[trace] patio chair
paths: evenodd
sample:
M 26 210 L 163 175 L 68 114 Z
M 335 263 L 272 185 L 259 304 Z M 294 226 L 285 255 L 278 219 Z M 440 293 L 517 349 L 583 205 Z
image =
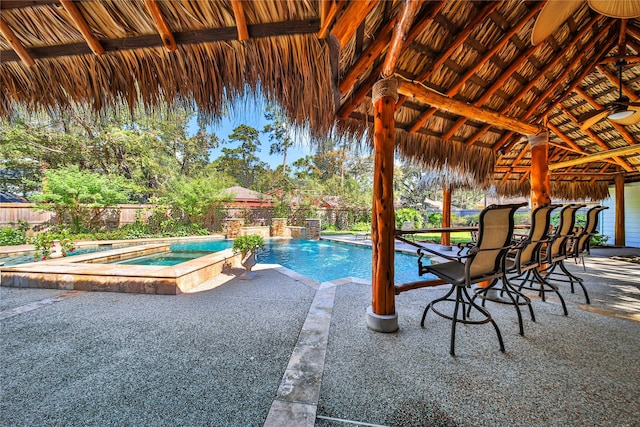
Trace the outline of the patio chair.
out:
M 586 271 L 586 267 L 584 261 L 584 256 L 590 255 L 590 243 L 593 236 L 598 234 L 597 228 L 599 212 L 609 208 L 605 206 L 596 206 L 588 209 L 586 216 L 586 222 L 583 229 L 577 231 L 576 236 L 573 240 L 572 246 L 570 250 L 570 256 L 574 258 L 576 262 L 581 261 L 584 271 Z
M 536 274 L 541 263 L 540 258 L 541 246 L 549 241 L 549 231 L 551 212 L 561 205 L 541 205 L 531 213 L 531 227 L 527 236 L 523 239 L 514 242 L 514 247 L 508 252 L 505 263 L 506 275 L 501 279 L 502 287 L 499 296 L 494 286 L 476 289 L 476 296 L 483 299 L 482 304 L 484 306 L 485 301 L 514 305 L 517 313 L 520 335 L 524 335 L 522 317 L 520 306 L 527 305 L 532 321 L 535 322 L 535 317 L 530 298 L 518 291 L 510 280 L 526 279 L 532 274 Z M 506 293 L 508 299 L 503 298 Z
M 518 290 L 527 289 L 537 291 L 542 301 L 546 301 L 546 293 L 553 292 L 557 295 L 561 303 L 564 315 L 568 315 L 568 313 L 564 299 L 560 293 L 557 284 L 551 282 L 553 275 L 557 276 L 555 269 L 559 267 L 564 272 L 566 269 L 563 264 L 564 260 L 568 258 L 569 254 L 568 249 L 570 242 L 574 235 L 575 214 L 583 205 L 572 204 L 564 206 L 560 212 L 559 223 L 555 230 L 550 236 L 550 242 L 542 250 L 541 259 L 541 264 L 546 265 L 543 269 L 530 269 L 533 275 L 521 281 Z M 568 276 L 569 280 L 559 279 L 553 279 L 556 281 L 574 281 L 575 276 Z
M 443 256 L 439 252 L 424 248 L 418 249 L 419 258 L 418 262 L 420 275 L 430 273 L 451 284 L 451 288 L 446 295 L 430 302 L 424 310 L 421 322 L 423 329 L 426 316 L 430 309 L 438 315 L 452 321 L 452 325 L 450 341 L 450 354 L 455 356 L 455 333 L 457 323 L 470 324 L 478 324 L 491 323 L 496 331 L 499 343 L 500 351 L 505 352 L 504 345 L 500 331 L 496 323 L 487 309 L 475 303 L 472 299 L 467 290 L 472 284 L 487 281 L 494 282 L 505 275 L 504 265 L 505 256 L 510 247 L 511 237 L 514 226 L 514 212 L 526 204 L 513 204 L 509 205 L 492 205 L 484 209 L 480 214 L 478 240 L 473 246 L 459 245 L 460 250 L 456 259 L 441 264 L 429 265 L 423 265 L 422 260 L 428 251 Z M 453 315 L 441 311 L 435 306 L 444 302 L 454 302 Z M 481 319 L 471 319 L 471 309 L 481 315 Z

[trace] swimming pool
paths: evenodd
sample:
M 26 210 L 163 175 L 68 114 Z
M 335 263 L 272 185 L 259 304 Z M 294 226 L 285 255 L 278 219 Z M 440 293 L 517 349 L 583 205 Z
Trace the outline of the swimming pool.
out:
M 346 277 L 356 277 L 370 280 L 372 271 L 372 253 L 370 247 L 322 240 L 314 241 L 294 239 L 290 240 L 271 240 L 266 242 L 263 251 L 259 252 L 257 258 L 257 262 L 279 264 L 320 282 L 334 280 Z M 394 266 L 395 283 L 399 284 L 436 277 L 418 276 L 417 256 L 396 252 Z

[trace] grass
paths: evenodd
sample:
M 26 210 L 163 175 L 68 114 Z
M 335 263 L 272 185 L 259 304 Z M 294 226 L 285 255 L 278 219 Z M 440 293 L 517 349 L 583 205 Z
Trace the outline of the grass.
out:
M 426 241 L 439 244 L 441 241 L 441 233 L 420 233 L 415 235 L 415 241 Z M 450 234 L 451 244 L 455 245 L 459 243 L 465 243 L 471 241 L 471 237 L 469 232 L 455 232 Z M 322 231 L 322 235 L 328 236 L 335 235 L 355 235 L 363 232 L 357 231 L 344 230 L 346 231 Z

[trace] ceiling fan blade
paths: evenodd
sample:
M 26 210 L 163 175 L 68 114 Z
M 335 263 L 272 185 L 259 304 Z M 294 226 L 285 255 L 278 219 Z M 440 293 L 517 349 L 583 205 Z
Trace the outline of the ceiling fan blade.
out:
M 535 21 L 531 39 L 532 45 L 536 45 L 542 42 L 557 29 L 584 4 L 585 0 L 548 0 Z
M 592 9 L 601 14 L 609 17 L 621 19 L 628 19 L 640 16 L 640 3 L 636 0 L 588 0 L 588 4 Z
M 596 110 L 586 113 L 582 115 L 578 118 L 579 127 L 583 130 L 585 130 L 589 128 L 598 122 L 606 117 L 610 113 L 609 109 L 603 109 L 601 110 Z
M 628 117 L 621 119 L 612 119 L 610 118 L 608 119 L 618 124 L 625 126 L 634 125 L 640 123 L 640 106 L 636 107 L 631 107 L 628 109 L 636 111 L 634 113 Z

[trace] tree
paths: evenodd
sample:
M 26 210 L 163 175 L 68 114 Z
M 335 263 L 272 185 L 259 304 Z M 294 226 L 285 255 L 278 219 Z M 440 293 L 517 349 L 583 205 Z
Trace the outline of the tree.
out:
M 32 115 L 10 122 L 4 121 L 0 127 L 0 153 L 3 159 L 2 166 L 12 173 L 1 174 L 7 178 L 0 182 L 5 189 L 25 193 L 34 191 L 42 177 L 41 166 L 55 169 L 76 164 L 81 169 L 110 174 L 116 173 L 132 180 L 139 188 L 138 200 L 143 201 L 149 196 L 163 194 L 165 185 L 175 176 L 192 176 L 199 175 L 208 162 L 209 150 L 217 147 L 219 143 L 215 135 L 207 134 L 201 126 L 195 136 L 188 135 L 188 127 L 194 112 L 177 108 L 152 114 L 135 114 L 136 120 L 132 119 L 129 114 L 114 110 L 98 116 L 80 108 L 75 108 L 59 114 L 43 115 Z M 33 184 L 27 187 L 25 177 Z
M 259 175 L 269 169 L 268 165 L 260 160 L 255 153 L 259 151 L 260 142 L 258 138 L 258 130 L 247 125 L 240 125 L 234 129 L 233 133 L 229 137 L 229 141 L 223 141 L 223 143 L 238 143 L 239 145 L 235 148 L 221 148 L 222 155 L 214 160 L 212 165 L 215 170 L 226 174 L 233 178 L 242 186 L 246 188 L 251 188 L 257 183 Z
M 279 154 L 283 155 L 282 174 L 287 175 L 287 156 L 288 150 L 293 144 L 293 140 L 290 135 L 290 123 L 283 114 L 281 108 L 270 105 L 266 107 L 265 118 L 272 122 L 264 126 L 263 132 L 269 134 L 269 138 L 272 143 L 270 147 L 270 155 Z
M 44 180 L 42 193 L 34 198 L 39 202 L 49 204 L 48 208 L 56 212 L 59 223 L 69 218 L 73 231 L 95 228 L 106 208 L 113 207 L 120 203 L 126 203 L 129 199 L 128 182 L 120 175 L 107 175 L 80 170 L 76 165 L 55 170 L 51 169 L 44 172 Z

